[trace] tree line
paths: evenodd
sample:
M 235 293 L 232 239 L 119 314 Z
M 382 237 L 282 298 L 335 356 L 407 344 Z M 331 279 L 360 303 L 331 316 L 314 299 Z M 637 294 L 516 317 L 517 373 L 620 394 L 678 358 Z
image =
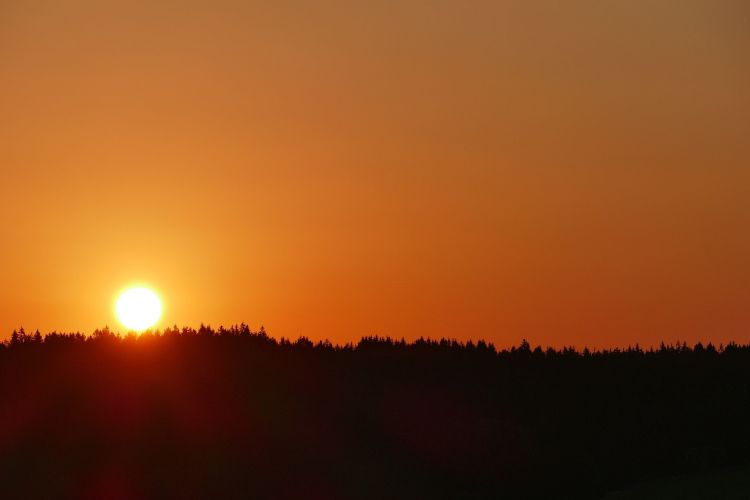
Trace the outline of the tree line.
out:
M 498 499 L 597 499 L 614 490 L 659 477 L 709 470 L 750 460 L 750 345 L 672 342 L 649 348 L 634 346 L 609 349 L 547 348 L 524 342 L 502 350 L 489 342 L 422 338 L 412 341 L 372 335 L 340 346 L 327 341 L 276 338 L 243 324 L 229 327 L 167 328 L 159 331 L 120 335 L 106 328 L 85 334 L 16 330 L 0 347 L 0 482 L 3 498 L 117 498 Z
M 685 340 L 668 343 L 662 341 L 658 347 L 651 346 L 645 349 L 638 344 L 632 346 L 596 349 L 592 350 L 587 347 L 579 350 L 572 346 L 558 348 L 537 346 L 533 347 L 525 338 L 518 345 L 498 350 L 493 343 L 482 340 L 459 340 L 446 338 L 434 339 L 421 337 L 411 342 L 386 336 L 364 336 L 357 343 L 334 344 L 327 340 L 312 341 L 307 336 L 299 336 L 295 341 L 284 337 L 276 339 L 268 335 L 263 325 L 255 332 L 245 323 L 228 327 L 221 326 L 216 329 L 204 324 L 197 328 L 172 326 L 161 330 L 148 330 L 141 333 L 129 332 L 124 335 L 114 332 L 108 327 L 94 330 L 90 336 L 77 331 L 69 333 L 53 331 L 43 335 L 38 329 L 33 333 L 27 333 L 23 327 L 13 331 L 9 339 L 0 343 L 0 349 L 25 344 L 83 343 L 101 341 L 140 342 L 145 343 L 161 338 L 193 338 L 230 337 L 244 339 L 253 344 L 274 347 L 338 351 L 394 351 L 398 350 L 459 351 L 493 354 L 500 358 L 511 356 L 526 357 L 537 359 L 560 357 L 582 357 L 679 355 L 719 355 L 750 351 L 750 344 L 740 344 L 733 342 L 716 346 L 711 342 L 704 344 L 700 341 L 690 346 Z

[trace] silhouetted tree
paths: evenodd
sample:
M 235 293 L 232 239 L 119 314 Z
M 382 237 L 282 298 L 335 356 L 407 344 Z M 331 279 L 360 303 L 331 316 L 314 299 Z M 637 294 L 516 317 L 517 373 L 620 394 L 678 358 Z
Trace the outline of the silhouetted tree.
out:
M 151 498 L 413 498 L 600 499 L 607 491 L 645 480 L 750 460 L 750 396 L 750 345 L 660 344 L 657 349 L 636 346 L 601 350 L 533 346 L 527 341 L 504 350 L 484 341 L 419 338 L 413 342 L 375 335 L 339 346 L 325 340 L 271 338 L 263 327 L 254 333 L 245 323 L 215 330 L 205 325 L 119 336 L 106 327 L 87 337 L 78 332 L 28 335 L 20 328 L 0 350 L 0 481 L 3 498 L 109 497 L 110 489 L 129 488 L 124 496 Z

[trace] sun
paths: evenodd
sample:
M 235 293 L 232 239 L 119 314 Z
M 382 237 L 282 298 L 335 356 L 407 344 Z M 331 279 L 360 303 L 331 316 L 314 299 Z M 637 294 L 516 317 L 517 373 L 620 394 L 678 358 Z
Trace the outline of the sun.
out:
M 122 324 L 129 329 L 138 332 L 143 331 L 155 325 L 160 318 L 162 313 L 162 304 L 158 295 L 152 290 L 146 287 L 133 287 L 124 291 L 117 300 L 115 307 L 117 317 Z

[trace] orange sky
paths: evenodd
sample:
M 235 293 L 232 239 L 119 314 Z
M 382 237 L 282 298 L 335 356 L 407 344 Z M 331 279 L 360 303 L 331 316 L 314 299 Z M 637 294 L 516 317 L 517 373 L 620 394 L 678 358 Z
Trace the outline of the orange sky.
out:
M 16 328 L 90 331 L 106 324 L 121 329 L 111 311 L 115 294 L 130 282 L 150 282 L 165 298 L 164 324 L 263 324 L 272 335 L 350 341 L 362 335 L 484 337 L 504 347 L 526 337 L 535 344 L 608 346 L 676 340 L 750 341 L 750 8 L 745 0 L 521 2 L 396 1 L 268 2 L 226 0 L 169 2 L 72 0 L 23 2 L 0 0 L 0 339 Z

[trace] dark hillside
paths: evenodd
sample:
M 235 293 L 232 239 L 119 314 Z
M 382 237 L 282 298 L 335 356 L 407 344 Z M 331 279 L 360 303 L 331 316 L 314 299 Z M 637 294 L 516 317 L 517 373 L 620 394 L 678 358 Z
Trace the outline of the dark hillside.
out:
M 410 344 L 372 337 L 342 348 L 323 343 L 277 341 L 243 326 L 230 329 L 169 329 L 162 333 L 120 338 L 101 330 L 89 338 L 78 335 L 17 336 L 0 350 L 0 481 L 3 498 L 203 498 L 344 499 L 427 498 L 592 499 L 639 482 L 677 474 L 690 475 L 750 460 L 750 346 L 665 346 L 655 351 L 632 349 L 590 353 L 533 349 L 527 344 L 499 353 L 491 344 L 420 340 Z

